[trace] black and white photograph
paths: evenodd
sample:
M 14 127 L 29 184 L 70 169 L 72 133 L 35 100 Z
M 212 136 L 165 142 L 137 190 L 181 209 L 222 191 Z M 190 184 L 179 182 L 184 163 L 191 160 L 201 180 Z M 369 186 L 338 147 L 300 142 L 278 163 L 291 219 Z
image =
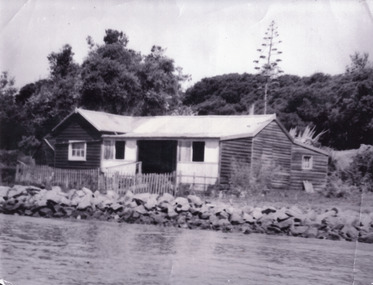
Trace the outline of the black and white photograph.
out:
M 373 285 L 373 0 L 10 0 L 0 0 L 0 285 L 163 284 L 176 285 L 219 284 L 258 285 Z

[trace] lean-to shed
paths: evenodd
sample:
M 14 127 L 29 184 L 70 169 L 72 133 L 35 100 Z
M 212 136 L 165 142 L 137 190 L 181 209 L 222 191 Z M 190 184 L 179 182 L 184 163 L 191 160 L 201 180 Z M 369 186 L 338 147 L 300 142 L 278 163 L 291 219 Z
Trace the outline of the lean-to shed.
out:
M 163 173 L 177 171 L 180 183 L 189 183 L 198 181 L 207 184 L 229 184 L 232 167 L 235 161 L 245 164 L 250 169 L 255 169 L 264 165 L 276 166 L 279 173 L 272 186 L 281 189 L 302 189 L 304 180 L 312 183 L 315 190 L 322 190 L 326 183 L 328 154 L 322 150 L 299 143 L 293 140 L 274 115 L 194 116 L 165 116 L 143 117 L 120 116 L 101 112 L 77 109 L 52 130 L 50 136 L 55 142 L 53 146 L 55 152 L 54 161 L 55 167 L 62 168 L 101 168 L 103 172 L 112 169 L 134 174 L 140 161 L 144 172 Z

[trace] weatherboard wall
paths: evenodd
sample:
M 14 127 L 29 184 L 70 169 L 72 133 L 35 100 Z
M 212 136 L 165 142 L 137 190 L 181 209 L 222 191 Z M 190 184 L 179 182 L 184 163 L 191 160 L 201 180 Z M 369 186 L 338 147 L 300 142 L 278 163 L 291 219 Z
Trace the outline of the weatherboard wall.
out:
M 255 171 L 259 169 L 264 172 L 276 170 L 272 183 L 272 188 L 287 189 L 290 183 L 291 165 L 291 156 L 292 142 L 276 121 L 272 121 L 253 138 L 252 155 L 252 171 Z
M 319 191 L 323 191 L 326 185 L 328 166 L 328 156 L 302 146 L 293 143 L 292 152 L 291 179 L 290 190 L 299 190 L 303 188 L 303 181 L 307 181 L 312 183 L 314 190 Z M 302 159 L 304 155 L 312 156 L 312 169 L 302 169 Z
M 92 169 L 100 167 L 101 149 L 101 134 L 90 124 L 78 114 L 74 114 L 67 119 L 53 134 L 56 141 L 55 146 L 55 167 L 59 168 L 82 169 Z M 72 140 L 83 141 L 87 143 L 86 154 L 86 161 L 68 161 L 68 153 L 69 141 Z
M 232 165 L 235 161 L 241 164 L 245 164 L 250 165 L 251 161 L 252 141 L 251 137 L 242 138 L 229 140 L 221 141 L 220 159 L 220 184 L 228 184 L 229 182 L 232 170 Z

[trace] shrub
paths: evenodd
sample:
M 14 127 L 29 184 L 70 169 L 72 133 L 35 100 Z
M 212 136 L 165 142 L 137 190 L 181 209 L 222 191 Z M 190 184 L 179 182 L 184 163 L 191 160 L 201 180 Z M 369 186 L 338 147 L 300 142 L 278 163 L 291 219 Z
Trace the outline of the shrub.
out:
M 350 165 L 346 170 L 346 174 L 348 182 L 352 185 L 356 186 L 362 191 L 373 191 L 373 146 L 366 145 L 362 145 L 355 156 L 354 156 Z
M 328 176 L 328 179 L 325 191 L 322 192 L 325 196 L 329 198 L 334 198 L 332 197 L 338 198 L 347 197 L 347 196 L 352 194 L 358 192 L 359 188 L 355 186 L 350 184 L 345 181 L 340 177 L 340 173 L 337 171 Z
M 255 164 L 252 166 L 248 163 L 237 159 L 233 159 L 231 163 L 230 188 L 246 195 L 253 195 L 261 193 L 265 193 L 269 191 L 272 187 L 272 183 L 281 171 L 281 167 L 274 162 L 269 164 L 265 163 Z
M 347 151 L 338 157 L 334 153 L 329 161 L 329 175 L 326 190 L 326 196 L 331 197 L 343 197 L 358 191 L 373 191 L 373 146 L 363 145 L 359 148 L 361 149 Z

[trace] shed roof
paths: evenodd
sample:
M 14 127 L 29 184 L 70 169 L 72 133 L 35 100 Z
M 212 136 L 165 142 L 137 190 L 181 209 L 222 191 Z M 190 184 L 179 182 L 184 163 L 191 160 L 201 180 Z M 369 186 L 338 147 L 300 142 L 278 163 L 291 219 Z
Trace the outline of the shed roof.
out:
M 116 136 L 131 138 L 194 138 L 221 138 L 219 139 L 229 138 L 237 136 L 254 136 L 267 125 L 276 118 L 275 115 L 240 115 L 236 116 L 228 115 L 215 116 L 166 116 L 144 117 L 134 117 L 133 129 L 127 133 Z
M 240 136 L 254 136 L 267 125 L 277 117 L 274 114 L 270 115 L 222 115 L 200 116 L 157 116 L 139 117 L 118 115 L 97 111 L 93 111 L 77 108 L 74 112 L 69 115 L 54 128 L 53 131 L 63 124 L 70 116 L 77 113 L 87 120 L 94 128 L 101 132 L 106 132 L 115 133 L 115 135 L 106 135 L 106 137 L 150 138 L 181 138 L 217 138 L 224 139 Z
M 52 131 L 54 131 L 58 128 L 70 117 L 74 114 L 79 114 L 84 118 L 95 128 L 101 132 L 105 132 L 114 133 L 114 135 L 104 135 L 104 137 L 127 138 L 199 138 L 203 139 L 210 138 L 216 138 L 222 140 L 244 137 L 253 137 L 257 134 L 269 124 L 275 120 L 293 143 L 306 148 L 323 154 L 328 155 L 326 151 L 307 145 L 298 142 L 292 139 L 284 127 L 276 119 L 276 114 L 266 115 L 219 115 L 197 116 L 158 116 L 140 117 L 117 115 L 99 111 L 94 111 L 77 108 L 56 126 Z
M 134 117 L 128 116 L 117 115 L 99 111 L 95 111 L 87 110 L 79 108 L 76 108 L 74 112 L 69 115 L 56 126 L 52 131 L 54 131 L 58 128 L 70 117 L 74 114 L 79 114 L 89 122 L 96 129 L 101 132 L 124 133 L 126 133 L 132 130 L 133 126 Z

